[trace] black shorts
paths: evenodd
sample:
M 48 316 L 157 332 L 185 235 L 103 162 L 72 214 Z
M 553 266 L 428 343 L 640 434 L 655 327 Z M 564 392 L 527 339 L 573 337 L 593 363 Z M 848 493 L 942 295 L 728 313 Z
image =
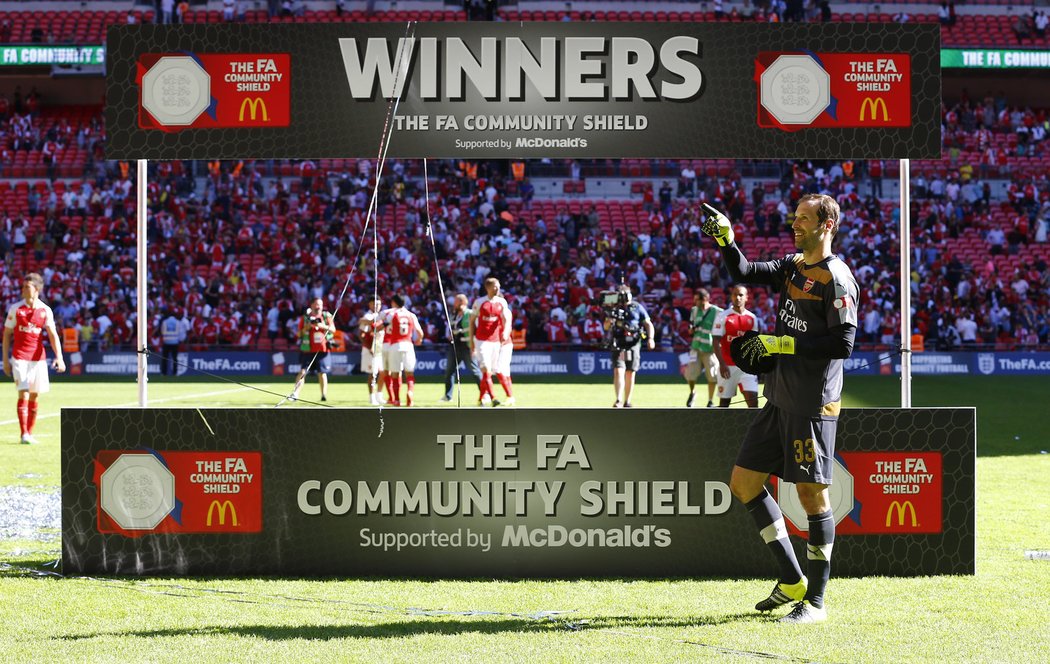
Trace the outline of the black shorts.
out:
M 637 344 L 624 351 L 612 351 L 612 366 L 617 369 L 624 368 L 629 371 L 636 372 L 640 369 L 641 344 Z
M 786 412 L 768 402 L 759 412 L 746 433 L 736 460 L 736 465 L 748 469 L 772 474 L 792 483 L 806 483 L 831 484 L 837 420 L 815 416 L 809 417 Z
M 328 352 L 317 352 L 314 360 L 315 352 L 300 352 L 300 364 L 301 370 L 310 367 L 309 374 L 329 374 L 331 370 L 331 361 Z M 313 363 L 311 367 L 311 360 Z

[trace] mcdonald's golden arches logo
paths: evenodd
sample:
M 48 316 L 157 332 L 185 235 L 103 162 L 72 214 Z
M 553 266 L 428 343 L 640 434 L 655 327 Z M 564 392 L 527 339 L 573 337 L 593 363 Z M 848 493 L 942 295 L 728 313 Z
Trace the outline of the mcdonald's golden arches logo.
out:
M 265 101 L 260 97 L 246 97 L 241 104 L 238 117 L 239 121 L 243 122 L 245 118 L 245 111 L 248 110 L 250 120 L 255 121 L 261 109 L 261 120 L 268 123 L 270 120 L 267 107 Z M 885 105 L 883 107 L 885 114 Z
M 889 122 L 887 105 L 884 99 L 880 97 L 866 97 L 861 104 L 859 115 L 859 120 L 864 122 L 866 115 L 866 111 L 870 111 L 870 119 L 874 122 L 877 118 L 879 109 L 881 108 L 883 122 Z
M 886 527 L 890 527 L 893 515 L 896 513 L 898 526 L 904 526 L 906 513 L 910 513 L 910 523 L 912 528 L 918 527 L 917 516 L 914 505 L 911 500 L 902 502 L 895 500 L 888 506 L 885 523 Z
M 214 513 L 217 512 L 218 516 L 218 525 L 225 526 L 227 511 L 228 509 L 231 519 L 231 525 L 235 527 L 240 525 L 237 519 L 236 509 L 230 500 L 221 501 L 217 500 L 213 500 L 209 507 L 206 518 L 206 526 L 212 526 Z M 914 519 L 914 510 L 913 512 L 913 521 Z

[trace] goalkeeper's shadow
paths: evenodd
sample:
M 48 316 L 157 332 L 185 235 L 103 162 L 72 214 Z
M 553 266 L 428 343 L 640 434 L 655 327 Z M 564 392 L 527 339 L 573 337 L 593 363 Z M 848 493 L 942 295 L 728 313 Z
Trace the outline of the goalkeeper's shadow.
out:
M 496 634 L 503 633 L 538 633 L 564 630 L 571 631 L 610 630 L 627 629 L 634 630 L 701 627 L 768 619 L 759 613 L 701 615 L 694 617 L 672 616 L 600 616 L 589 618 L 532 619 L 513 617 L 455 617 L 434 616 L 425 618 L 411 617 L 405 620 L 385 620 L 381 622 L 307 625 L 220 625 L 148 630 L 135 630 L 56 635 L 57 640 L 76 641 L 108 637 L 149 639 L 180 636 L 227 635 L 246 636 L 270 641 L 305 640 L 319 641 L 349 639 L 386 639 L 406 638 L 422 635 Z

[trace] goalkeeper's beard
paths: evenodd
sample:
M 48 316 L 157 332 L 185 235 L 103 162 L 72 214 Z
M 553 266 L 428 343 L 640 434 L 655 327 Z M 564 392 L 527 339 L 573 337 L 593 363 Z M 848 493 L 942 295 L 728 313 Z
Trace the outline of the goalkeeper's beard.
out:
M 812 231 L 800 230 L 794 232 L 794 242 L 796 249 L 804 253 L 811 251 L 820 247 L 823 240 L 822 234 L 818 231 Z

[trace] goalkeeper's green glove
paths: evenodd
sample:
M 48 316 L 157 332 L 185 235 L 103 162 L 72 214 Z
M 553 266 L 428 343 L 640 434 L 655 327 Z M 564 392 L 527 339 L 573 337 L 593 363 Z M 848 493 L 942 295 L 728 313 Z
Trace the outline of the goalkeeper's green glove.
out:
M 742 343 L 740 350 L 743 356 L 753 363 L 763 358 L 776 354 L 795 354 L 795 338 L 787 335 L 782 336 L 764 335 L 759 334 Z
M 729 219 L 719 211 L 706 203 L 701 203 L 701 210 L 705 218 L 701 225 L 701 230 L 706 234 L 712 237 L 721 246 L 727 246 L 734 241 L 734 235 L 731 223 Z

